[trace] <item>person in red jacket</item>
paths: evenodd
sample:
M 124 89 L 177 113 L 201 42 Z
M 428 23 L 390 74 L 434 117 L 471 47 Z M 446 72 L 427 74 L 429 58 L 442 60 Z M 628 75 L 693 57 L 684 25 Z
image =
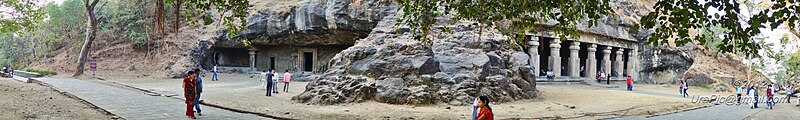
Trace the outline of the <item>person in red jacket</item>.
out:
M 183 82 L 182 86 L 185 93 L 185 102 L 187 105 L 186 115 L 190 118 L 195 119 L 194 112 L 192 108 L 193 106 L 194 99 L 196 96 L 196 77 L 194 73 L 194 71 L 189 71 L 187 77 L 184 78 L 182 84 Z
M 479 106 L 480 110 L 477 116 L 476 120 L 493 120 L 493 116 L 492 109 L 489 105 L 490 101 L 488 97 L 486 96 L 479 96 L 478 99 L 479 99 L 478 104 L 478 108 Z
M 627 86 L 627 90 L 632 91 L 632 80 L 631 76 L 627 76 L 626 81 Z

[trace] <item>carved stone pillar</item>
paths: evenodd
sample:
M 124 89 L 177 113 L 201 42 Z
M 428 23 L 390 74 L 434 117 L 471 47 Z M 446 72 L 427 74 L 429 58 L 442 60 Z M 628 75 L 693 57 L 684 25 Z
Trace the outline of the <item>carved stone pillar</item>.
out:
M 616 61 L 615 62 L 615 66 L 614 70 L 618 78 L 622 78 L 624 73 L 623 71 L 625 66 L 624 65 L 623 57 L 624 49 L 625 48 L 619 48 L 616 52 L 616 58 L 615 56 Z
M 603 55 L 602 68 L 604 69 L 600 70 L 605 73 L 606 77 L 610 76 L 611 66 L 611 62 L 610 57 L 611 49 L 613 49 L 609 46 L 606 46 L 603 51 Z
M 554 76 L 561 76 L 561 66 L 560 47 L 560 40 L 558 39 L 553 39 L 549 46 L 550 48 L 550 52 L 551 52 L 548 63 L 550 69 L 554 74 Z
M 569 62 L 569 69 L 568 67 L 569 72 L 569 76 L 572 77 L 576 78 L 580 78 L 580 59 L 578 55 L 578 53 L 580 49 L 580 42 L 573 42 L 571 46 L 569 46 L 570 51 Z
M 538 53 L 539 41 L 539 37 L 537 36 L 530 36 L 530 41 L 528 41 L 529 49 L 528 49 L 530 57 L 529 62 L 529 64 L 533 70 L 534 74 L 535 73 L 534 75 L 538 77 L 540 72 L 540 57 Z
M 585 66 L 586 72 L 586 77 L 590 79 L 591 80 L 595 80 L 597 76 L 597 63 L 596 54 L 597 48 L 596 44 L 590 44 L 588 50 L 587 48 L 588 53 L 587 53 L 586 68 Z

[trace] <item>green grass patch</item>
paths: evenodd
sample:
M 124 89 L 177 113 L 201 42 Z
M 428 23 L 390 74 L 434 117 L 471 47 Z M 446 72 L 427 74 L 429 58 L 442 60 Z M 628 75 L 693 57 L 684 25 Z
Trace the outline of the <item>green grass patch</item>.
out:
M 44 76 L 49 75 L 57 75 L 57 73 L 55 71 L 43 70 L 30 69 L 26 69 L 25 71 L 30 72 L 39 73 L 37 74 L 46 75 Z

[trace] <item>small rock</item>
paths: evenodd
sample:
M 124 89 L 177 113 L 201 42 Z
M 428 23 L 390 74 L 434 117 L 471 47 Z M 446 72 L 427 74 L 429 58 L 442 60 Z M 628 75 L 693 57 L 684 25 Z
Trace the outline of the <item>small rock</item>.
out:
M 284 112 L 284 114 L 290 114 L 290 112 Z
M 446 109 L 450 109 L 452 108 L 448 106 L 447 108 L 446 106 Z
M 344 110 L 345 112 L 349 112 L 349 110 L 347 109 Z

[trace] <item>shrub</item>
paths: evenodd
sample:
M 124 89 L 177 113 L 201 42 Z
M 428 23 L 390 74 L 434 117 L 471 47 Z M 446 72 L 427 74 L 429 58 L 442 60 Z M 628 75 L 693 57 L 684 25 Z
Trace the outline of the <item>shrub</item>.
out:
M 45 70 L 28 69 L 27 69 L 24 71 L 37 73 L 39 74 L 44 75 L 57 75 L 57 73 L 53 71 Z

